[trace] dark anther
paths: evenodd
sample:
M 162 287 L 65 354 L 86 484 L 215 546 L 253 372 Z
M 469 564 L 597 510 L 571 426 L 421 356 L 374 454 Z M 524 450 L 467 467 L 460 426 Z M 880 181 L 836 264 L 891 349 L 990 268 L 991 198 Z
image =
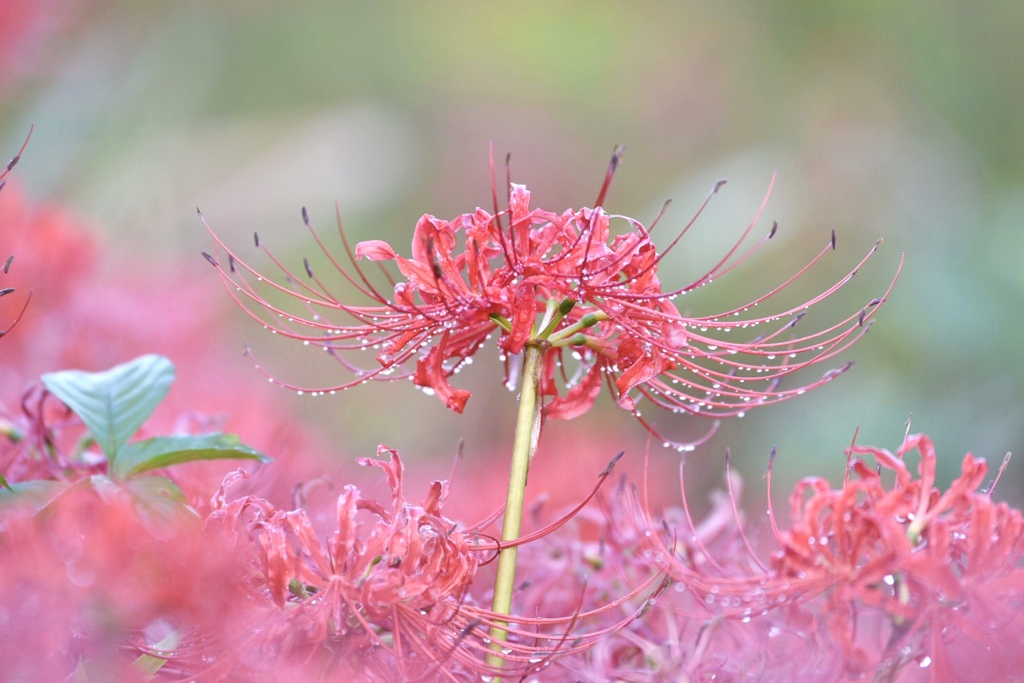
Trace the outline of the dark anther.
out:
M 7 259 L 4 264 L 3 269 L 3 271 L 6 275 L 9 271 L 9 269 L 13 261 L 13 255 L 12 255 L 7 258 Z
M 258 234 L 258 232 L 253 232 L 255 246 L 258 248 L 260 247 L 260 240 Z
M 16 288 L 12 288 L 8 288 L 0 289 L 0 297 L 5 296 L 14 292 Z
M 832 250 L 836 250 L 836 233 L 834 229 L 831 232 L 831 246 Z
M 219 264 L 213 256 L 208 253 L 204 251 L 202 255 L 205 259 L 215 267 L 219 268 Z
M 461 633 L 460 638 L 463 638 L 467 636 L 481 624 L 481 619 L 473 619 L 462 629 Z
M 787 327 L 790 328 L 794 327 L 798 322 L 804 318 L 808 314 L 805 312 L 801 312 L 795 316 L 793 320 L 789 323 L 788 323 Z
M 712 195 L 718 192 L 727 182 L 725 179 L 718 181 L 715 185 L 712 191 Z
M 877 306 L 882 303 L 883 299 L 879 298 L 876 298 L 872 300 L 866 305 L 869 307 L 873 307 Z
M 301 212 L 302 219 L 304 223 L 308 226 L 310 222 L 308 214 L 306 207 L 302 207 Z
M 614 148 L 612 157 L 610 163 L 610 170 L 613 171 L 617 168 L 618 165 L 621 161 L 625 150 L 625 146 L 620 144 Z
M 621 451 L 615 456 L 611 460 L 604 470 L 600 473 L 599 477 L 604 477 L 609 475 L 617 462 L 625 455 L 625 451 Z
M 307 258 L 303 258 L 303 263 L 308 277 L 313 278 L 313 273 L 310 265 Z
M 776 234 L 778 227 L 778 223 L 777 221 L 773 221 L 773 223 L 772 227 L 768 236 L 768 239 L 771 239 Z
M 20 155 L 16 155 L 9 161 L 5 170 L 9 171 L 17 164 L 20 159 Z
M 862 309 L 859 314 L 858 319 L 858 326 L 863 327 L 866 315 L 866 309 Z
M 229 270 L 232 272 L 236 272 L 235 264 L 235 260 L 233 256 L 229 252 Z

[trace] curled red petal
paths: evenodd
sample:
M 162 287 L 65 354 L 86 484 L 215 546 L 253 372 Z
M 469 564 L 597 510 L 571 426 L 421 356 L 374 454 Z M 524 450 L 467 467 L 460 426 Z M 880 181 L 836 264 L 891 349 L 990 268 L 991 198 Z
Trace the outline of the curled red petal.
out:
M 432 348 L 426 357 L 418 359 L 416 371 L 413 377 L 414 384 L 433 390 L 435 394 L 445 405 L 448 409 L 458 413 L 462 412 L 466 402 L 471 395 L 470 391 L 453 388 L 447 380 L 447 373 L 444 368 L 443 363 L 447 355 L 447 343 L 450 333 L 446 331 L 437 345 Z
M 387 242 L 380 240 L 368 240 L 358 243 L 355 247 L 354 252 L 356 259 L 366 258 L 371 261 L 395 260 L 396 256 L 396 252 Z
M 580 382 L 563 395 L 557 398 L 545 407 L 544 412 L 545 416 L 552 419 L 572 419 L 586 413 L 594 403 L 602 388 L 603 371 L 601 363 L 596 363 Z

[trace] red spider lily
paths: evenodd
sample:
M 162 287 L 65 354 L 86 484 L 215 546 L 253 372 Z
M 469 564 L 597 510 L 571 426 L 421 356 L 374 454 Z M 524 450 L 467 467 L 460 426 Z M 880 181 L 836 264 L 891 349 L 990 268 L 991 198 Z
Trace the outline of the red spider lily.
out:
M 992 500 L 991 490 L 979 491 L 987 472 L 987 462 L 968 453 L 963 460 L 961 474 L 944 493 L 934 487 L 937 458 L 932 440 L 922 434 L 908 437 L 895 455 L 884 449 L 854 446 L 850 449 L 852 478 L 848 478 L 841 490 L 833 490 L 820 479 L 805 480 L 795 489 L 790 502 L 795 525 L 780 536 L 783 551 L 772 559 L 778 576 L 815 580 L 828 585 L 829 628 L 839 642 L 849 646 L 848 655 L 852 661 L 870 661 L 872 653 L 854 646 L 859 605 L 881 611 L 891 624 L 891 637 L 885 648 L 883 665 L 895 668 L 914 659 L 933 668 L 933 680 L 961 679 L 969 673 L 991 681 L 1022 669 L 1024 658 L 1018 647 L 1024 632 L 1024 519 L 1019 511 Z M 893 471 L 897 479 L 891 487 L 884 486 L 880 472 L 868 466 L 855 455 L 872 455 L 881 469 Z M 914 478 L 903 458 L 915 450 L 920 453 L 919 478 Z
M 892 289 L 838 323 L 816 332 L 797 334 L 792 329 L 811 306 L 829 297 L 850 280 L 875 249 L 834 285 L 804 303 L 761 317 L 750 312 L 790 285 L 835 246 L 835 236 L 810 263 L 775 288 L 737 308 L 712 315 L 683 315 L 672 301 L 730 272 L 775 234 L 776 225 L 751 247 L 743 246 L 757 224 L 756 218 L 713 269 L 683 287 L 663 290 L 657 273 L 660 262 L 692 225 L 722 183 L 717 185 L 693 218 L 662 253 L 655 248 L 650 229 L 631 218 L 606 213 L 602 204 L 619 157 L 616 153 L 594 207 L 555 213 L 530 207 L 530 192 L 522 185 L 509 184 L 508 209 L 499 212 L 493 181 L 494 213 L 480 209 L 446 221 L 425 214 L 416 225 L 409 259 L 381 240 L 360 242 L 353 251 L 341 230 L 351 270 L 329 254 L 303 209 L 303 220 L 347 287 L 372 301 L 364 306 L 346 303 L 304 262 L 305 277 L 299 277 L 263 249 L 284 274 L 285 285 L 267 280 L 215 237 L 227 258 L 203 254 L 217 268 L 231 296 L 249 315 L 277 333 L 326 350 L 355 377 L 333 386 L 313 389 L 273 380 L 286 387 L 319 396 L 372 380 L 408 379 L 439 397 L 451 411 L 461 412 L 470 394 L 448 382 L 496 332 L 506 362 L 506 384 L 514 386 L 519 366 L 509 358 L 532 344 L 546 350 L 539 386 L 547 417 L 569 419 L 587 411 L 605 384 L 619 403 L 653 431 L 635 406 L 641 396 L 665 410 L 715 417 L 741 415 L 752 406 L 782 401 L 829 381 L 850 367 L 846 363 L 816 379 L 782 387 L 790 375 L 844 353 L 868 328 L 868 321 Z M 383 295 L 356 261 L 363 258 L 380 263 L 392 261 L 403 279 L 397 281 L 384 269 L 394 295 Z M 348 352 L 376 349 L 377 367 L 360 367 L 351 360 Z M 769 328 L 759 336 L 741 340 L 744 329 Z
M 872 672 L 886 680 L 999 680 L 1024 667 L 1019 645 L 1024 632 L 1024 519 L 1019 511 L 991 500 L 991 489 L 979 491 L 988 469 L 984 461 L 967 454 L 960 475 L 944 493 L 934 487 L 937 457 L 932 442 L 924 435 L 909 436 L 895 455 L 884 449 L 852 446 L 847 479 L 839 490 L 820 478 L 806 478 L 795 487 L 791 497 L 793 524 L 788 530 L 779 530 L 773 513 L 770 519 L 780 548 L 767 564 L 761 562 L 741 526 L 734 480 L 730 475 L 730 496 L 717 504 L 708 522 L 695 527 L 687 508 L 653 517 L 639 494 L 623 496 L 624 508 L 614 515 L 616 532 L 630 537 L 685 590 L 669 607 L 677 620 L 693 620 L 721 634 L 704 646 L 688 675 L 695 671 L 748 672 L 771 649 L 795 635 L 807 641 L 802 658 L 776 662 L 763 671 L 781 681 L 798 671 L 804 680 L 854 680 Z M 919 479 L 912 475 L 903 457 L 914 450 L 920 451 Z M 856 455 L 873 455 L 879 469 L 871 468 Z M 895 473 L 891 487 L 883 483 L 882 469 Z
M 280 608 L 288 607 L 272 627 L 275 636 L 283 637 L 286 656 L 310 657 L 328 640 L 338 648 L 334 653 L 349 666 L 362 659 L 369 661 L 377 648 L 395 652 L 395 662 L 406 663 L 408 652 L 418 653 L 423 663 L 439 665 L 440 652 L 429 632 L 450 622 L 476 572 L 478 560 L 472 541 L 440 514 L 448 486 L 436 481 L 422 507 L 407 505 L 402 493 L 403 467 L 395 451 L 388 451 L 389 461 L 361 459 L 360 464 L 379 467 L 386 473 L 393 497 L 390 508 L 362 498 L 356 486 L 346 486 L 337 500 L 337 525 L 327 543 L 322 542 L 304 510 L 278 511 L 260 498 L 246 497 L 227 504 L 224 491 L 234 478 L 229 478 L 215 500 L 209 523 L 233 525 L 244 522 L 260 564 L 267 597 Z M 358 533 L 361 510 L 375 518 L 368 533 Z M 394 635 L 381 636 L 384 626 Z
M 442 515 L 448 483 L 434 482 L 421 506 L 408 504 L 402 491 L 404 465 L 396 452 L 380 447 L 387 460 L 360 459 L 362 465 L 379 467 L 386 475 L 391 493 L 390 506 L 364 498 L 354 486 L 346 486 L 337 500 L 336 524 L 325 541 L 316 533 L 307 510 L 282 511 L 253 496 L 227 501 L 226 490 L 245 474 L 230 475 L 215 498 L 207 526 L 221 531 L 233 529 L 250 552 L 244 553 L 263 601 L 275 609 L 260 632 L 240 637 L 228 657 L 241 663 L 273 660 L 280 671 L 312 663 L 317 671 L 330 672 L 329 680 L 459 680 L 500 673 L 486 664 L 488 626 L 507 617 L 480 607 L 472 590 L 480 566 L 494 559 L 498 545 L 480 532 L 493 521 L 493 516 L 477 525 L 463 527 Z M 514 619 L 503 652 L 506 659 L 501 675 L 523 675 L 546 670 L 558 658 L 582 652 L 638 617 L 644 608 L 642 594 L 658 590 L 659 573 L 647 571 L 628 586 L 621 582 L 595 600 L 593 592 L 570 581 L 559 588 L 563 595 L 576 595 L 541 606 L 530 597 L 531 613 Z M 587 499 L 563 517 L 514 542 L 536 554 L 534 541 L 544 543 L 585 505 L 612 470 L 608 467 Z M 550 582 L 550 564 L 540 563 L 532 569 Z M 521 589 L 527 597 L 531 592 L 529 577 Z

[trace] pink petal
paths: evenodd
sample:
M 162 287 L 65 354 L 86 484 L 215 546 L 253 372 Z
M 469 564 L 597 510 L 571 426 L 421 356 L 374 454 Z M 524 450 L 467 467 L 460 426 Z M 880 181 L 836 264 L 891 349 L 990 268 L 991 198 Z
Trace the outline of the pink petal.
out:
M 359 242 L 354 249 L 355 256 L 358 260 L 364 257 L 371 261 L 393 260 L 396 258 L 396 254 L 392 247 L 386 242 L 381 240 L 368 240 Z

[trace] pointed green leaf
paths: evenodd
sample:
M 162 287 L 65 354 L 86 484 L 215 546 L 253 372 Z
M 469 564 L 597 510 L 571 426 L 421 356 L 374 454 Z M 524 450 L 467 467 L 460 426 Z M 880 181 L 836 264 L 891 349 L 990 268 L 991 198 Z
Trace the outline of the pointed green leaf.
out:
M 74 370 L 44 374 L 42 378 L 45 388 L 66 404 L 81 418 L 112 465 L 121 449 L 149 416 L 166 395 L 174 378 L 174 365 L 165 357 L 149 354 L 103 372 L 93 373 Z
M 11 493 L 14 493 L 14 489 L 10 486 L 4 477 L 0 474 L 0 486 L 1 486 Z
M 257 451 L 241 443 L 237 435 L 229 434 L 214 434 L 210 435 L 158 437 L 129 444 L 122 449 L 112 469 L 113 477 L 126 478 L 148 471 L 167 467 L 182 463 L 201 460 L 234 459 L 247 459 L 268 462 L 269 458 Z

